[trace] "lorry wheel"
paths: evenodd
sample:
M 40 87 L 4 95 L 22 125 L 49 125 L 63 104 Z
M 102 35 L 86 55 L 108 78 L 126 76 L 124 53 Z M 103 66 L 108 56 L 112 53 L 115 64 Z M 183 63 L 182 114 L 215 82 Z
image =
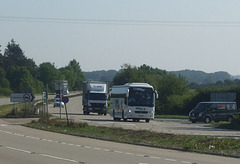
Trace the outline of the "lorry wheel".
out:
M 206 123 L 210 123 L 211 122 L 211 118 L 207 116 L 208 117 L 206 117 L 204 122 Z
M 151 119 L 148 119 L 144 120 L 148 123 L 150 120 Z
M 108 114 L 104 113 L 105 116 Z

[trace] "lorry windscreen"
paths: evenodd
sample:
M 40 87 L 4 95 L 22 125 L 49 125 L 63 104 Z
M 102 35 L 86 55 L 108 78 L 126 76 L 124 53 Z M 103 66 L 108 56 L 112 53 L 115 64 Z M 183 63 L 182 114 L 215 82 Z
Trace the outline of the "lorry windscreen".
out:
M 104 93 L 90 93 L 89 96 L 89 100 L 106 100 L 107 98 L 106 94 Z
M 143 106 L 154 107 L 154 101 L 153 97 L 154 93 L 152 88 L 136 87 L 131 87 L 129 88 L 129 92 L 128 105 L 131 106 Z

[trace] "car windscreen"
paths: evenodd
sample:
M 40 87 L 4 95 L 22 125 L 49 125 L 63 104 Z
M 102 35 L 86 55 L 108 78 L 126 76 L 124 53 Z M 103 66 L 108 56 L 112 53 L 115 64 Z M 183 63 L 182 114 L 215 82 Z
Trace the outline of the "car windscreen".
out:
M 205 110 L 209 108 L 211 104 L 212 103 L 199 103 L 195 108 L 194 110 Z

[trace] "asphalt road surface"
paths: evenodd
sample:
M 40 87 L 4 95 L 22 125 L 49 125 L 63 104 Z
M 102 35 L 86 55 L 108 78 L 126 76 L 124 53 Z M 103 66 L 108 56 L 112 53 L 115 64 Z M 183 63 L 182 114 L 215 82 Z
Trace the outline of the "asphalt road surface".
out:
M 95 113 L 90 113 L 90 115 L 83 115 L 82 108 L 81 97 L 75 97 L 69 99 L 69 101 L 66 105 L 68 113 L 69 118 L 76 122 L 81 121 L 86 122 L 91 125 L 103 126 L 112 127 L 120 127 L 128 129 L 141 130 L 149 130 L 158 132 L 169 133 L 179 134 L 194 135 L 215 136 L 217 137 L 240 138 L 240 131 L 232 130 L 218 129 L 210 127 L 209 124 L 202 123 L 198 123 L 194 124 L 187 120 L 177 119 L 159 119 L 151 120 L 148 124 L 143 120 L 139 122 L 134 122 L 130 120 L 126 122 L 122 121 L 113 121 L 113 118 L 109 115 L 105 116 L 103 115 L 99 115 Z M 49 112 L 55 115 L 56 117 L 60 117 L 60 108 L 53 108 L 53 104 L 49 104 Z M 65 108 L 61 108 L 61 118 L 65 118 Z
M 21 126 L 23 119 L 0 119 L 0 163 L 7 164 L 44 164 L 48 163 L 55 164 L 71 164 L 75 163 L 86 164 L 160 164 L 214 164 L 239 164 L 240 159 L 193 153 L 162 149 L 151 148 L 143 146 L 139 146 L 91 139 L 65 135 L 28 128 Z
M 73 163 L 88 164 L 160 164 L 175 164 L 173 163 L 182 164 L 236 164 L 240 163 L 240 159 L 236 158 L 223 157 L 212 155 L 201 154 L 162 149 L 151 148 L 143 146 L 139 146 L 92 139 L 65 135 L 28 128 L 21 126 L 22 123 L 31 121 L 31 119 L 0 119 L 0 163 L 7 164 L 44 164 L 48 163 L 55 164 L 69 164 Z M 194 128 L 198 127 L 200 129 L 205 133 L 217 133 L 213 135 L 223 136 L 222 130 L 216 130 L 204 126 L 204 124 L 192 124 L 185 121 L 162 120 L 158 121 L 150 121 L 150 123 L 140 122 L 125 122 L 121 121 L 117 122 L 113 121 L 110 116 L 99 116 L 95 114 L 89 115 L 87 116 L 82 114 L 81 99 L 80 97 L 70 98 L 70 102 L 66 105 L 68 110 L 70 119 L 74 119 L 76 121 L 85 121 L 89 123 L 104 126 L 112 126 L 135 129 L 146 129 L 174 133 L 184 133 L 190 131 L 194 132 Z M 59 108 L 53 108 L 53 104 L 49 104 L 49 111 L 59 118 Z M 236 131 L 224 131 L 224 133 L 228 133 L 228 137 L 239 137 L 233 135 L 238 135 Z M 63 108 L 61 117 L 65 117 Z M 178 130 L 181 126 L 182 130 Z

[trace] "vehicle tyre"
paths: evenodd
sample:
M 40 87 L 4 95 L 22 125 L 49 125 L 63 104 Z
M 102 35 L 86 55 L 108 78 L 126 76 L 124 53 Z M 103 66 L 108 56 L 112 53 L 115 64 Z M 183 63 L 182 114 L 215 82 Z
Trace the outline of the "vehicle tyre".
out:
M 124 118 L 123 121 L 127 122 L 126 121 L 128 120 Z
M 205 118 L 204 122 L 206 123 L 210 123 L 211 122 L 211 118 L 208 116 L 206 117 Z
M 232 122 L 233 118 L 232 116 L 229 116 L 227 120 L 228 122 Z
M 194 120 L 190 121 L 193 123 L 196 123 L 196 121 Z
M 144 120 L 148 123 L 150 120 L 151 119 L 148 119 Z

